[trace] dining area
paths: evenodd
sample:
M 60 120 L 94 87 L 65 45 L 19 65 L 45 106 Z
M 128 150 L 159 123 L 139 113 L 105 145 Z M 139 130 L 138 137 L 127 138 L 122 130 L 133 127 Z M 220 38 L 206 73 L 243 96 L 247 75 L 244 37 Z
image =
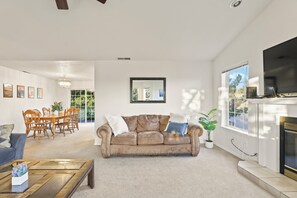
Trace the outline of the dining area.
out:
M 48 107 L 43 107 L 41 110 L 37 109 L 31 109 L 23 110 L 22 113 L 26 129 L 27 138 L 32 137 L 40 142 L 42 138 L 55 139 L 57 134 L 61 134 L 66 137 L 66 134 L 70 134 L 75 132 L 75 130 L 79 130 L 79 114 L 80 108 L 78 108 L 73 106 L 64 110 L 57 105 L 56 106 L 52 105 L 52 108 Z

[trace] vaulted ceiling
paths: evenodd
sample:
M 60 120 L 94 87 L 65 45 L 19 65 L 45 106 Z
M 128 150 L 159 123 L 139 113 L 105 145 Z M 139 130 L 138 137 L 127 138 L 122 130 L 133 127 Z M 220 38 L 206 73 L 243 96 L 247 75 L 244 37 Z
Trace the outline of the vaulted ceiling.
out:
M 94 80 L 94 61 L 109 60 L 115 60 L 119 57 L 129 57 L 133 60 L 191 60 L 213 60 L 251 21 L 255 19 L 272 0 L 244 0 L 239 8 L 229 8 L 230 0 L 108 0 L 104 5 L 95 0 L 67 0 L 70 10 L 58 10 L 55 0 L 9 0 L 0 2 L 0 65 L 40 75 L 54 79 L 58 79 L 64 76 L 72 80 Z
M 0 2 L 0 60 L 48 60 L 52 61 L 61 60 L 114 60 L 118 57 L 129 57 L 133 60 L 212 60 L 269 4 L 272 0 L 244 0 L 241 6 L 235 9 L 229 7 L 230 0 L 188 0 L 184 1 L 176 0 L 108 0 L 104 5 L 95 0 L 68 0 L 69 10 L 58 10 L 55 0 L 10 0 Z

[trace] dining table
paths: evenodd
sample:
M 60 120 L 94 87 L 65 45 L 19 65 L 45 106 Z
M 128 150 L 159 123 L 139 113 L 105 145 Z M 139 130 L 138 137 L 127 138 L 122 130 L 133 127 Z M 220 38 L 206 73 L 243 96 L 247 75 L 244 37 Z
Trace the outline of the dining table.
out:
M 64 115 L 64 113 L 55 114 L 51 113 L 52 114 L 45 115 L 41 115 L 40 117 L 40 121 L 49 122 L 51 126 L 51 130 L 53 137 L 53 139 L 55 139 L 56 133 L 56 125 L 55 125 L 58 121 L 67 117 L 68 117 L 68 115 Z M 27 127 L 26 133 L 27 135 L 28 137 L 28 135 L 30 131 L 31 130 Z
M 51 124 L 51 130 L 53 137 L 54 140 L 56 133 L 56 125 L 55 125 L 58 121 L 67 117 L 69 117 L 68 115 L 64 115 L 64 113 L 60 113 L 58 114 L 54 114 L 44 115 L 40 116 L 40 120 L 45 121 L 49 121 Z

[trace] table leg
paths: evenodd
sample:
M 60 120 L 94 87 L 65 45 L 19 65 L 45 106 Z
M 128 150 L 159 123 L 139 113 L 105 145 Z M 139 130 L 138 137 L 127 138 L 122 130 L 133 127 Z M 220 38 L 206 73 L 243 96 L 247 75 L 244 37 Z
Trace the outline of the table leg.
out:
M 88 184 L 91 188 L 92 189 L 93 189 L 95 185 L 94 176 L 94 165 L 88 175 Z
M 55 139 L 56 131 L 56 127 L 55 122 L 54 120 L 51 124 L 53 125 L 51 127 L 52 131 L 53 139 Z

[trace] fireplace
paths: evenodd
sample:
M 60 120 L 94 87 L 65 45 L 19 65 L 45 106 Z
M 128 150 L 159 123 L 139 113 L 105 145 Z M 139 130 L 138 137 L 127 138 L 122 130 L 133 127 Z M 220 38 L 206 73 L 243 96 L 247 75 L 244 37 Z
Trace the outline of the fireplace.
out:
M 297 180 L 297 118 L 289 117 L 280 117 L 280 173 L 281 173 L 295 180 Z

